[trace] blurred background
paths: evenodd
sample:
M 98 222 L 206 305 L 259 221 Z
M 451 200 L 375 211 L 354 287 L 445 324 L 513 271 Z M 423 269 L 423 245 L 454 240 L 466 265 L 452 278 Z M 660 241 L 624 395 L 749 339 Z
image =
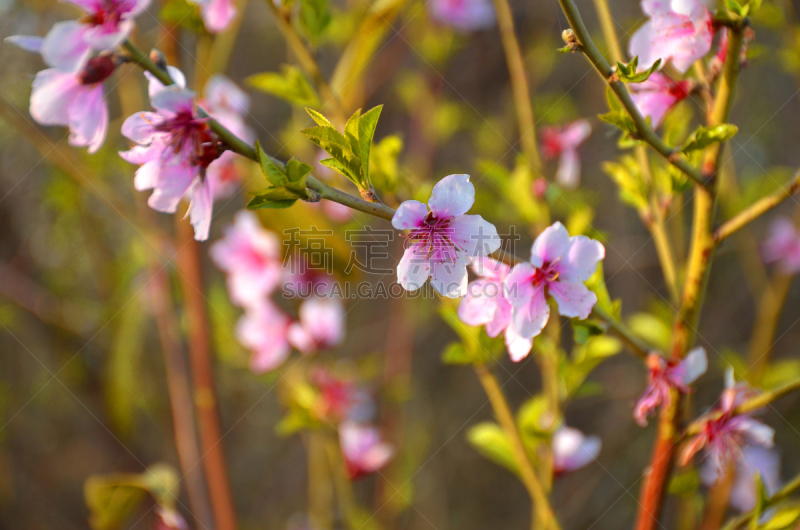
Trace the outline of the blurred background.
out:
M 112 122 L 104 148 L 92 156 L 66 145 L 66 129 L 35 125 L 27 110 L 32 76 L 44 66 L 38 56 L 0 45 L 0 389 L 0 528 L 87 528 L 89 513 L 84 500 L 84 482 L 93 474 L 138 473 L 158 461 L 179 468 L 158 325 L 160 315 L 157 284 L 170 294 L 179 353 L 185 356 L 187 319 L 180 279 L 174 270 L 186 248 L 180 221 L 145 207 L 147 194 L 133 191 L 134 168 L 116 154 L 129 145 L 119 132 L 123 118 L 148 105 L 140 70 L 125 64 L 107 85 Z M 385 528 L 444 529 L 522 528 L 529 524 L 528 494 L 511 473 L 483 458 L 465 439 L 469 427 L 493 415 L 473 370 L 441 363 L 441 352 L 455 337 L 430 299 L 347 300 L 347 338 L 329 357 L 357 365 L 378 405 L 378 423 L 399 452 L 385 472 L 355 483 L 355 496 Z M 526 257 L 532 236 L 509 206 L 501 188 L 520 152 L 514 106 L 501 41 L 496 28 L 462 33 L 432 20 L 426 3 L 394 0 L 375 18 L 374 51 L 354 72 L 343 103 L 350 111 L 384 104 L 375 142 L 394 134 L 400 140 L 396 163 L 382 168 L 376 187 L 390 205 L 411 197 L 426 199 L 433 183 L 451 173 L 470 173 L 479 195 L 474 210 L 505 231 L 513 223 L 522 234 L 515 253 Z M 622 313 L 633 327 L 668 342 L 670 306 L 652 241 L 634 209 L 626 205 L 602 164 L 619 158 L 618 132 L 595 117 L 606 110 L 603 84 L 581 56 L 557 54 L 566 22 L 555 0 L 510 1 L 529 76 L 537 126 L 561 124 L 585 116 L 594 132 L 579 150 L 583 164 L 580 187 L 557 200 L 553 216 L 591 233 L 606 244 L 605 277 L 612 298 L 623 300 Z M 222 273 L 208 260 L 208 248 L 263 181 L 256 167 L 245 167 L 241 192 L 216 204 L 209 242 L 191 246 L 199 255 L 229 477 L 240 528 L 304 528 L 308 492 L 306 454 L 302 435 L 282 436 L 275 429 L 283 415 L 277 374 L 255 375 L 248 368 L 249 353 L 236 342 L 234 325 L 241 312 L 228 302 Z M 800 35 L 795 2 L 766 0 L 754 23 L 755 35 L 732 115 L 740 130 L 726 150 L 721 218 L 786 182 L 800 163 Z M 253 98 L 248 120 L 266 151 L 284 160 L 293 155 L 311 164 L 319 157 L 315 147 L 297 131 L 314 123 L 299 107 L 260 90 L 248 77 L 294 62 L 267 6 L 259 0 L 243 0 L 236 29 L 212 38 L 199 29 L 195 9 L 183 0 L 170 0 L 138 18 L 135 39 L 143 49 L 161 48 L 196 82 L 222 70 Z M 655 430 L 636 426 L 630 409 L 646 383 L 642 362 L 624 352 L 607 359 L 589 376 L 595 390 L 570 404 L 567 423 L 603 440 L 598 461 L 557 481 L 552 498 L 565 529 L 617 529 L 631 526 Z M 768 228 L 763 219 L 722 247 L 714 265 L 697 341 L 709 351 L 710 368 L 691 400 L 696 414 L 712 406 L 722 388 L 723 367 L 747 354 L 757 301 L 770 273 L 760 262 L 757 243 Z M 343 273 L 351 248 L 341 235 L 366 224 L 388 230 L 389 223 L 359 215 L 336 222 L 314 205 L 299 204 L 291 209 L 260 214 L 264 226 L 280 235 L 288 227 L 331 229 L 337 276 L 358 281 L 392 282 L 395 274 Z M 48 0 L 0 1 L 0 35 L 44 34 L 55 22 L 76 16 L 73 6 Z M 332 21 L 313 50 L 326 78 L 359 28 L 368 4 L 354 0 L 331 5 Z M 799 472 L 800 411 L 796 397 L 788 397 L 762 418 L 777 431 L 784 479 Z M 800 286 L 793 285 L 775 335 L 774 355 L 784 376 L 799 375 Z M 540 374 L 531 356 L 517 365 L 504 358 L 496 371 L 514 408 L 540 391 Z M 622 43 L 645 20 L 637 1 L 617 0 L 611 7 Z M 591 1 L 577 2 L 598 43 L 604 43 Z M 122 527 L 151 528 L 147 502 Z M 687 500 L 675 494 L 665 514 L 670 525 Z M 394 240 L 385 263 L 391 269 L 402 254 L 402 241 Z M 702 112 L 697 100 L 688 99 L 680 111 L 697 119 Z M 675 219 L 688 221 L 690 196 L 674 208 Z M 797 217 L 797 200 L 788 200 L 779 211 Z M 566 325 L 564 346 L 569 352 L 572 333 Z M 349 182 L 333 181 L 352 193 Z

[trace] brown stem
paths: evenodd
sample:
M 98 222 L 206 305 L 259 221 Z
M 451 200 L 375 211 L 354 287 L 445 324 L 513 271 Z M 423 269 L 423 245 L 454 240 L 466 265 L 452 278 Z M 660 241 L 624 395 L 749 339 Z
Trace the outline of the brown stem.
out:
M 709 491 L 704 515 L 698 530 L 718 530 L 723 521 L 728 508 L 730 494 L 733 486 L 735 474 L 735 467 L 728 465 L 723 476 L 718 477 L 716 484 Z
M 177 256 L 178 271 L 186 314 L 188 338 L 189 358 L 194 390 L 194 402 L 199 424 L 200 440 L 203 452 L 202 458 L 207 480 L 217 530 L 234 530 L 236 526 L 236 519 L 223 450 L 217 395 L 214 387 L 212 358 L 201 270 L 200 246 L 194 239 L 192 226 L 176 215 L 176 228 L 179 248 Z
M 197 437 L 189 376 L 180 342 L 178 322 L 173 310 L 168 275 L 154 253 L 150 252 L 148 258 L 148 267 L 151 278 L 151 302 L 164 362 L 168 392 L 170 400 L 176 448 L 191 509 L 197 528 L 213 528 L 213 516 L 210 510 L 208 493 L 202 468 L 197 465 L 201 458 Z M 150 214 L 144 207 L 141 212 L 144 216 Z
M 706 185 L 697 187 L 695 193 L 692 241 L 680 309 L 675 324 L 671 356 L 676 359 L 683 358 L 693 341 L 705 293 L 715 246 L 712 229 L 715 209 L 715 184 L 722 146 L 714 143 L 706 152 L 703 166 Z M 656 442 L 649 471 L 642 488 L 640 499 L 640 509 L 636 526 L 637 530 L 655 530 L 658 524 L 672 467 L 672 462 L 679 435 L 680 408 L 681 404 L 678 392 L 673 391 L 674 397 L 671 406 L 663 408 L 660 414 Z M 714 108 L 711 113 L 709 126 L 727 122 L 733 102 L 733 95 L 740 69 L 739 54 L 742 44 L 742 32 L 732 30 L 723 76 L 719 84 Z

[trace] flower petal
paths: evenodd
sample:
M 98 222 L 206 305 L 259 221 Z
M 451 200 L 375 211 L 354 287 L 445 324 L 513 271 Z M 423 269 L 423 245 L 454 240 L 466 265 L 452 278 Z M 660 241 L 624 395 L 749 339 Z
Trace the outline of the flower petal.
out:
M 58 70 L 54 68 L 39 71 L 33 81 L 30 105 L 30 112 L 35 121 L 43 125 L 62 125 L 67 126 L 69 122 L 69 109 L 73 101 L 77 99 L 80 89 L 75 74 Z
M 84 86 L 79 95 L 68 109 L 70 120 L 70 144 L 76 146 L 88 146 L 88 153 L 95 153 L 103 143 L 107 134 L 108 124 L 108 110 L 104 95 L 104 90 L 102 84 L 98 84 L 92 88 Z
M 463 174 L 454 174 L 446 177 L 441 180 L 434 186 L 431 197 L 428 202 L 428 206 L 437 218 L 452 218 L 460 216 L 466 213 L 473 206 L 475 195 L 475 190 L 473 185 L 469 180 L 469 175 Z
M 465 295 L 467 290 L 468 278 L 467 267 L 469 264 L 469 258 L 460 252 L 456 254 L 455 261 L 445 260 L 431 260 L 430 267 L 431 285 L 439 294 L 451 298 L 459 298 Z
M 533 279 L 535 274 L 535 269 L 530 263 L 519 263 L 513 267 L 506 278 L 504 285 L 504 295 L 515 308 L 529 304 L 534 295 Z
M 64 21 L 55 23 L 44 39 L 41 50 L 42 57 L 48 65 L 65 72 L 78 72 L 90 56 L 91 50 L 89 44 L 83 39 L 88 26 L 75 21 Z
M 522 306 L 516 307 L 512 310 L 512 321 L 513 325 L 521 337 L 530 339 L 540 334 L 549 320 L 550 311 L 550 307 L 545 298 L 544 289 L 538 288 L 534 290 L 534 294 L 529 303 Z
M 554 461 L 553 465 L 556 472 L 569 472 L 585 466 L 597 458 L 600 452 L 602 443 L 598 436 L 585 436 L 580 430 L 563 426 L 553 434 L 552 447 Z
M 412 229 L 417 228 L 423 225 L 424 220 L 428 213 L 428 207 L 424 204 L 418 201 L 412 200 L 402 202 L 397 209 L 395 214 L 392 219 L 392 224 L 397 230 Z
M 208 180 L 196 179 L 191 189 L 191 202 L 187 213 L 190 215 L 191 223 L 194 229 L 194 238 L 198 241 L 204 241 L 208 239 L 213 209 L 213 200 L 210 190 Z
M 565 227 L 559 222 L 555 222 L 541 233 L 536 239 L 532 247 L 531 256 L 531 262 L 536 268 L 541 267 L 545 263 L 550 263 L 559 259 L 569 251 L 570 247 L 570 237 Z
M 517 331 L 513 323 L 509 323 L 505 332 L 505 342 L 510 358 L 513 362 L 519 362 L 528 356 L 532 348 L 533 341 L 529 338 L 522 337 Z
M 406 249 L 397 267 L 398 279 L 398 283 L 405 289 L 409 291 L 416 291 L 426 282 L 430 274 L 430 266 L 425 251 L 421 246 L 412 244 L 409 248 Z
M 570 238 L 568 251 L 561 261 L 558 266 L 559 276 L 560 280 L 580 282 L 585 282 L 590 278 L 597 268 L 598 263 L 605 257 L 605 250 L 603 245 L 599 242 L 584 236 L 581 235 Z
M 494 225 L 486 221 L 479 215 L 464 215 L 454 218 L 449 228 L 449 232 L 454 243 L 464 250 L 469 257 L 487 257 L 491 254 L 499 249 L 501 242 L 496 229 Z
M 706 372 L 708 363 L 705 349 L 702 347 L 696 347 L 690 351 L 681 363 L 676 367 L 675 375 L 679 377 L 681 381 L 684 385 L 689 385 Z
M 563 316 L 572 318 L 587 319 L 597 301 L 597 297 L 595 293 L 591 291 L 581 282 L 557 281 L 549 283 L 549 294 L 554 298 L 558 305 L 559 313 Z
M 4 38 L 4 42 L 14 45 L 26 51 L 37 53 L 41 53 L 43 45 L 44 39 L 38 36 L 15 35 Z

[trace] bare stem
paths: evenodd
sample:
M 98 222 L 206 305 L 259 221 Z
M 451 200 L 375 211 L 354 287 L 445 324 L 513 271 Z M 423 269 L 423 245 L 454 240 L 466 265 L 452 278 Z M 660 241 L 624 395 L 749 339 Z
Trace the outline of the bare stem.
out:
M 535 129 L 535 121 L 528 79 L 519 43 L 515 31 L 512 12 L 508 0 L 493 0 L 497 16 L 497 20 L 508 68 L 515 105 L 521 144 L 528 162 L 538 171 L 541 167 L 541 160 L 538 148 Z
M 785 303 L 792 280 L 792 275 L 777 273 L 768 284 L 760 298 L 754 323 L 749 346 L 748 359 L 751 366 L 748 371 L 752 373 L 751 381 L 760 382 L 771 356 L 778 321 Z
M 617 336 L 628 348 L 633 353 L 644 360 L 650 352 L 656 349 L 648 345 L 638 337 L 622 322 L 618 320 L 596 305 L 592 311 L 592 315 L 606 323 L 610 332 Z
M 481 383 L 490 402 L 498 421 L 508 437 L 511 447 L 522 481 L 530 495 L 537 515 L 545 530 L 549 529 L 560 530 L 559 525 L 544 489 L 534 470 L 525 448 L 513 415 L 502 391 L 494 375 L 489 368 L 484 365 L 475 365 L 474 369 Z
M 753 221 L 757 219 L 800 191 L 800 173 L 788 186 L 772 195 L 763 198 L 757 201 L 721 225 L 714 233 L 714 239 L 717 244 L 746 226 Z
M 706 180 L 700 171 L 691 165 L 685 157 L 681 156 L 679 152 L 669 146 L 659 137 L 641 114 L 632 99 L 624 83 L 619 80 L 615 72 L 602 55 L 592 40 L 588 31 L 573 0 L 558 0 L 574 33 L 580 44 L 580 49 L 608 85 L 634 122 L 640 138 L 654 149 L 671 164 L 680 170 L 700 186 L 706 186 Z

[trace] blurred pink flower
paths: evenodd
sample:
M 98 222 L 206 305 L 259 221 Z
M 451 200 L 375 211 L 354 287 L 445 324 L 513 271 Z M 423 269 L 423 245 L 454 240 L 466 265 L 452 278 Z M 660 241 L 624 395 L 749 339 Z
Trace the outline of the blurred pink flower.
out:
M 628 85 L 631 96 L 639 111 L 645 117 L 650 116 L 653 128 L 657 128 L 661 125 L 666 114 L 678 103 L 688 97 L 691 90 L 691 82 L 686 80 L 676 81 L 661 72 L 654 72 L 647 80 L 641 83 L 632 83 Z
M 329 372 L 322 368 L 315 368 L 311 373 L 310 380 L 320 391 L 314 410 L 322 417 L 334 422 L 339 422 L 347 420 L 357 421 L 368 421 L 373 413 L 374 406 L 370 397 L 365 390 L 361 388 L 351 379 L 344 379 L 335 377 Z
M 758 493 L 755 486 L 756 474 L 758 474 L 769 496 L 773 494 L 781 487 L 780 471 L 781 465 L 779 455 L 775 449 L 768 449 L 758 446 L 747 446 L 742 451 L 735 468 L 735 476 L 729 499 L 729 503 L 732 508 L 742 513 L 749 512 L 755 508 Z M 701 477 L 704 484 L 711 487 L 718 479 L 718 470 L 711 462 L 707 462 L 701 469 Z
M 542 128 L 541 133 L 542 155 L 549 160 L 559 158 L 559 163 L 556 175 L 556 182 L 567 188 L 574 188 L 578 185 L 580 177 L 580 160 L 577 149 L 591 134 L 591 125 L 587 120 L 581 119 L 561 127 L 548 127 Z
M 432 0 L 431 9 L 432 16 L 440 22 L 453 27 L 458 30 L 466 32 L 488 29 L 494 26 L 496 19 L 493 3 L 489 0 Z
M 154 530 L 189 530 L 189 525 L 181 514 L 177 511 L 173 509 L 166 509 L 161 506 L 157 506 L 155 510 L 156 516 L 156 521 Z
M 237 9 L 233 0 L 188 0 L 192 3 L 200 6 L 201 14 L 206 29 L 212 33 L 218 33 L 225 30 L 235 18 L 237 14 Z
M 671 402 L 671 392 L 673 388 L 684 393 L 691 392 L 689 385 L 707 371 L 707 356 L 704 348 L 698 347 L 691 350 L 684 359 L 679 362 L 666 359 L 658 353 L 650 353 L 647 358 L 648 374 L 648 385 L 643 394 L 637 401 L 634 410 L 634 418 L 639 425 L 647 426 L 647 417 L 660 405 L 668 406 Z
M 532 340 L 521 337 L 514 328 L 511 321 L 512 307 L 503 290 L 504 283 L 510 269 L 508 265 L 490 258 L 475 258 L 472 264 L 473 271 L 481 278 L 469 284 L 466 295 L 459 306 L 458 313 L 460 319 L 468 325 L 477 326 L 485 325 L 487 335 L 494 337 L 498 336 L 501 332 L 505 332 L 505 343 L 512 361 L 517 362 L 526 357 L 532 348 Z
M 251 144 L 255 141 L 255 132 L 246 124 L 245 117 L 249 113 L 250 103 L 250 97 L 232 81 L 223 75 L 218 74 L 211 77 L 206 84 L 204 91 L 204 98 L 199 104 L 208 114 L 239 138 Z M 209 180 L 213 200 L 230 197 L 239 188 L 242 171 L 237 162 L 238 156 L 230 151 L 226 151 L 208 168 L 206 176 Z
M 332 348 L 340 344 L 344 338 L 345 332 L 345 312 L 341 302 L 335 299 L 327 298 L 311 298 L 304 301 L 299 310 L 299 320 L 291 324 L 288 333 L 288 340 L 296 348 L 303 353 L 312 353 L 320 350 Z
M 735 384 L 732 368 L 726 374 L 726 387 L 722 394 L 718 409 L 703 416 L 703 428 L 701 432 L 688 441 L 681 453 L 680 463 L 685 466 L 699 450 L 705 447 L 711 463 L 720 475 L 724 473 L 727 464 L 737 461 L 745 445 L 755 445 L 767 448 L 773 447 L 774 429 L 753 418 L 751 414 L 734 415 L 734 409 L 755 393 L 752 389 L 744 383 Z
M 351 479 L 356 479 L 379 470 L 384 467 L 393 456 L 395 451 L 393 446 L 383 441 L 379 432 L 376 428 L 350 421 L 345 421 L 339 426 L 340 443 L 348 474 Z
M 108 127 L 108 111 L 104 93 L 103 83 L 116 69 L 115 59 L 107 55 L 101 55 L 91 59 L 77 72 L 65 72 L 52 67 L 38 72 L 33 82 L 30 106 L 31 116 L 41 125 L 60 125 L 70 127 L 69 144 L 75 146 L 87 146 L 90 153 L 96 152 L 105 140 Z
M 514 326 L 521 336 L 529 339 L 539 335 L 549 319 L 550 308 L 546 298 L 548 294 L 556 301 L 560 314 L 567 317 L 586 319 L 597 301 L 597 296 L 584 285 L 594 272 L 598 264 L 605 256 L 605 250 L 602 244 L 585 236 L 570 237 L 566 229 L 560 222 L 556 222 L 541 233 L 533 244 L 530 263 L 521 263 L 514 266 L 507 277 L 505 292 L 513 307 L 512 318 Z
M 209 183 L 205 176 L 206 169 L 219 157 L 221 148 L 217 139 L 210 129 L 206 119 L 199 116 L 195 104 L 195 94 L 177 85 L 171 85 L 157 90 L 151 97 L 151 104 L 156 112 L 139 112 L 126 119 L 122 126 L 122 134 L 138 144 L 128 151 L 119 153 L 124 160 L 141 166 L 136 173 L 134 185 L 137 190 L 155 189 L 147 202 L 152 209 L 173 214 L 182 198 L 188 194 L 191 200 L 188 212 L 195 232 L 195 239 L 204 240 L 208 238 L 213 206 Z
M 85 15 L 78 20 L 57 22 L 44 38 L 41 48 L 42 57 L 48 65 L 66 72 L 76 72 L 80 70 L 94 51 L 110 51 L 120 45 L 130 34 L 133 29 L 133 19 L 148 7 L 150 0 L 66 0 L 86 11 Z
M 236 213 L 233 224 L 223 228 L 223 237 L 211 245 L 209 252 L 213 262 L 227 274 L 228 292 L 232 303 L 245 307 L 254 307 L 270 296 L 279 283 L 283 274 L 279 239 L 275 234 L 263 228 L 255 214 L 249 211 L 244 210 Z
M 252 351 L 250 367 L 253 372 L 262 373 L 275 369 L 283 363 L 289 356 L 291 349 L 287 337 L 290 321 L 289 317 L 269 301 L 264 301 L 257 306 L 249 308 L 237 323 L 236 329 L 239 342 Z
M 674 67 L 682 73 L 686 72 L 694 62 L 707 54 L 711 48 L 714 32 L 712 15 L 702 0 L 642 0 L 642 9 L 651 19 L 638 29 L 629 42 L 629 51 L 631 56 L 638 56 L 640 68 L 647 69 L 660 57 L 664 63 L 671 61 Z
M 788 274 L 794 274 L 800 271 L 800 235 L 793 221 L 786 217 L 779 217 L 772 222 L 769 228 L 768 236 L 764 242 L 762 250 L 764 261 L 768 263 L 776 263 L 781 272 Z
M 601 451 L 602 442 L 598 436 L 585 436 L 580 430 L 561 425 L 552 436 L 553 467 L 554 473 L 559 474 L 570 472 L 583 467 L 595 460 Z
M 474 203 L 475 190 L 467 174 L 456 174 L 445 177 L 435 185 L 427 206 L 419 201 L 411 200 L 402 203 L 391 221 L 397 230 L 409 230 L 404 254 L 398 266 L 398 283 L 409 291 L 418 290 L 430 276 L 431 284 L 437 292 L 446 297 L 457 298 L 465 295 L 467 284 L 467 267 L 472 257 L 485 257 L 499 249 L 500 240 L 495 227 L 478 215 L 465 215 Z

